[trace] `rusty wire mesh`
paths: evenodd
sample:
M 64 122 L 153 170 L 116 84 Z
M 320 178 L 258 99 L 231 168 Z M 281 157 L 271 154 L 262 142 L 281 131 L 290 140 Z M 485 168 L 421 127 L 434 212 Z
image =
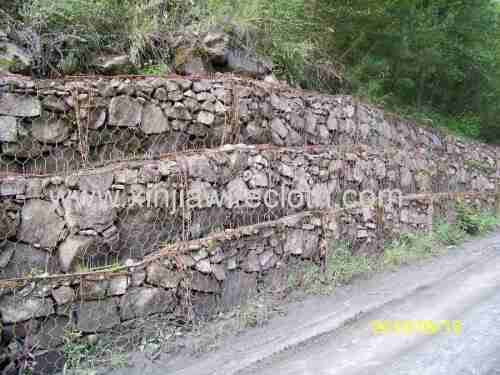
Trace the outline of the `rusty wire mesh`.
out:
M 2 324 L 0 367 L 31 368 L 36 374 L 76 367 L 93 357 L 97 367 L 104 364 L 90 352 L 111 353 L 115 359 L 141 345 L 150 336 L 171 332 L 172 322 L 212 316 L 216 311 L 238 305 L 251 292 L 268 288 L 286 289 L 287 263 L 293 258 L 323 261 L 332 241 L 347 241 L 355 254 L 380 255 L 387 243 L 406 232 L 429 232 L 438 221 L 456 221 L 457 203 L 496 213 L 499 202 L 496 149 L 450 137 L 432 129 L 422 128 L 347 96 L 328 96 L 228 77 L 166 78 L 122 77 L 111 79 L 100 77 L 35 82 L 11 76 L 0 77 L 0 305 Z M 360 192 L 367 192 L 368 202 L 361 200 Z

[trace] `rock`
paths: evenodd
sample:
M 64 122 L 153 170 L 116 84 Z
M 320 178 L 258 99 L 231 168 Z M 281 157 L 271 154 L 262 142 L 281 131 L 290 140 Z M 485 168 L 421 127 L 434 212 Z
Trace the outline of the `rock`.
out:
M 202 112 L 199 112 L 197 119 L 198 122 L 207 126 L 210 126 L 214 123 L 215 119 L 215 115 L 212 113 L 204 111 L 200 111 Z
M 75 259 L 82 258 L 86 255 L 93 255 L 95 252 L 95 238 L 91 237 L 82 236 L 74 235 L 70 235 L 59 247 L 58 253 L 59 257 L 59 262 L 62 271 L 67 273 L 72 270 L 75 260 Z
M 122 297 L 120 305 L 121 318 L 124 320 L 128 320 L 146 316 L 153 314 L 173 311 L 175 307 L 175 303 L 174 292 L 156 288 L 148 288 L 144 287 L 131 289 L 126 295 Z
M 204 259 L 195 264 L 195 268 L 200 272 L 206 274 L 208 274 L 212 272 L 212 267 L 210 262 L 208 259 Z
M 103 194 L 110 189 L 113 183 L 114 176 L 112 172 L 104 172 L 102 173 L 93 173 L 87 175 L 83 174 L 79 176 L 78 181 L 79 187 L 81 192 L 87 192 L 95 194 Z
M 294 230 L 288 234 L 284 249 L 286 253 L 296 255 L 300 255 L 304 258 L 311 258 L 318 253 L 319 249 L 319 234 L 313 231 L 299 230 Z
M 223 196 L 224 196 L 226 200 L 225 202 L 226 207 L 230 208 L 240 202 L 246 203 L 249 199 L 251 194 L 249 189 L 247 185 L 242 178 L 236 178 L 228 183 L 226 190 Z
M 27 51 L 12 43 L 5 41 L 0 40 L 0 71 L 4 70 L 12 73 L 23 74 L 30 74 L 32 65 L 32 57 Z
M 146 134 L 160 134 L 169 131 L 170 129 L 169 123 L 167 118 L 163 112 L 161 108 L 153 104 L 149 104 L 144 108 L 142 121 L 141 124 L 141 130 Z
M 250 274 L 240 271 L 227 272 L 226 278 L 223 284 L 222 299 L 222 304 L 224 309 L 228 310 L 234 307 L 242 304 L 248 300 L 249 298 L 257 293 L 257 278 L 256 274 Z
M 74 233 L 79 230 L 94 230 L 101 233 L 113 224 L 115 213 L 113 209 L 113 202 L 108 199 L 102 199 L 94 195 L 84 193 L 71 195 L 62 201 L 65 219 L 69 227 L 72 231 Z
M 78 320 L 75 328 L 83 332 L 90 332 L 92 333 L 106 331 L 120 324 L 120 319 L 115 299 L 107 299 L 100 301 L 87 301 L 80 303 L 78 311 Z
M 80 283 L 80 287 L 78 291 L 78 294 L 81 299 L 88 300 L 104 300 L 108 293 L 109 285 L 109 280 L 103 278 L 97 277 L 90 278 L 86 278 Z
M 184 75 L 203 75 L 208 72 L 207 68 L 201 56 L 197 55 L 196 50 L 193 48 L 182 47 L 177 49 L 175 53 L 174 66 L 175 71 L 179 74 Z
M 208 91 L 211 89 L 212 85 L 211 81 L 204 79 L 200 80 L 193 83 L 193 91 L 196 93 Z
M 259 255 L 259 262 L 262 270 L 267 270 L 272 268 L 277 264 L 278 260 L 277 256 L 276 256 L 272 250 L 268 250 L 263 253 Z
M 218 296 L 210 293 L 203 293 L 193 292 L 191 296 L 191 300 L 192 310 L 195 320 L 207 320 L 216 315 L 219 309 Z
M 205 54 L 211 63 L 217 65 L 224 65 L 226 62 L 226 57 L 229 38 L 227 34 L 220 32 L 210 32 L 203 38 L 203 46 Z
M 124 127 L 136 127 L 140 124 L 142 115 L 143 108 L 141 104 L 136 100 L 128 96 L 122 95 L 123 96 L 114 97 L 111 101 L 109 107 L 109 125 L 113 126 Z
M 121 276 L 117 277 L 112 277 L 109 283 L 109 294 L 112 296 L 116 296 L 125 294 L 128 288 L 129 284 L 129 278 L 126 276 Z
M 181 272 L 171 270 L 164 266 L 156 262 L 150 264 L 146 269 L 147 278 L 147 282 L 152 285 L 175 290 L 184 276 Z
M 84 122 L 86 127 L 87 123 L 88 124 L 88 128 L 94 130 L 100 129 L 105 123 L 106 122 L 107 110 L 104 108 L 95 108 L 89 112 L 87 120 Z
M 15 213 L 8 211 L 6 205 L 0 204 L 0 250 L 1 248 L 1 244 L 4 240 L 15 236 L 20 222 L 20 217 L 18 212 Z
M 183 104 L 179 102 L 176 102 L 171 108 L 167 108 L 165 112 L 169 118 L 171 118 L 179 120 L 184 120 L 188 121 L 192 120 L 192 116 L 188 108 Z
M 65 224 L 63 220 L 57 215 L 54 204 L 44 201 L 35 199 L 27 201 L 23 207 L 21 213 L 21 223 L 18 234 L 18 239 L 25 242 L 45 248 L 54 248 L 61 238 Z
M 40 326 L 38 332 L 29 338 L 38 349 L 48 349 L 55 348 L 63 344 L 65 335 L 66 332 L 71 329 L 72 325 L 70 321 L 67 317 L 61 316 L 52 316 L 41 321 Z
M 8 265 L 11 260 L 15 250 L 16 249 L 12 246 L 3 246 L 1 247 L 0 248 L 0 269 L 4 268 Z M 1 276 L 1 272 L 0 270 L 0 274 Z
M 27 95 L 21 95 L 9 93 L 0 93 L 0 115 L 5 115 L 19 117 L 36 117 L 41 115 L 41 104 L 39 100 L 35 97 Z
M 128 55 L 119 55 L 117 56 L 106 56 L 97 58 L 93 63 L 94 67 L 96 68 L 99 73 L 104 74 L 110 75 L 129 74 L 135 72 L 135 67 L 133 63 L 129 59 Z
M 17 295 L 6 295 L 0 298 L 0 311 L 3 323 L 15 323 L 24 321 L 34 318 L 45 317 L 54 314 L 54 309 L 50 298 L 44 298 L 24 297 Z
M 57 272 L 58 268 L 56 259 L 50 255 L 47 251 L 35 249 L 28 245 L 22 243 L 8 242 L 0 250 L 0 254 L 5 254 L 5 260 L 10 253 L 10 260 L 7 265 L 3 268 L 0 267 L 0 278 L 13 278 L 22 277 L 30 274 L 34 275 L 46 273 L 52 274 Z
M 285 139 L 288 134 L 289 130 L 283 123 L 279 118 L 275 118 L 271 123 L 271 130 L 281 138 L 281 139 Z
M 227 58 L 227 69 L 232 72 L 236 74 L 245 76 L 253 78 L 261 78 L 271 73 L 272 69 L 272 63 L 259 59 L 255 56 L 244 51 L 239 49 L 232 49 L 228 51 L 226 58 Z
M 185 165 L 187 171 L 191 177 L 195 179 L 198 178 L 209 182 L 213 182 L 217 181 L 217 169 L 213 166 L 211 164 L 208 158 L 204 156 L 192 155 L 194 156 L 189 156 L 184 159 L 177 161 L 181 162 L 181 165 Z
M 61 374 L 66 370 L 65 365 L 65 354 L 63 350 L 45 350 L 41 351 L 34 352 L 33 361 L 33 367 L 31 371 L 31 375 Z
M 7 116 L 0 116 L 0 143 L 5 142 L 16 142 L 18 137 L 18 121 L 15 117 Z
M 57 305 L 64 305 L 66 304 L 74 301 L 76 297 L 75 292 L 71 287 L 67 286 L 62 286 L 60 287 L 52 290 L 52 296 L 56 302 Z
M 31 129 L 32 136 L 37 140 L 43 143 L 53 144 L 60 143 L 67 139 L 69 137 L 70 129 L 69 125 L 66 120 L 58 116 L 56 116 L 47 112 L 44 112 L 41 117 L 38 118 L 33 121 Z
M 259 258 L 255 251 L 251 251 L 247 256 L 242 263 L 241 268 L 245 271 L 250 273 L 253 272 L 260 272 L 261 270 Z
M 204 292 L 209 293 L 216 293 L 220 291 L 220 285 L 216 279 L 209 275 L 205 275 L 199 272 L 193 272 L 191 282 L 191 288 L 196 291 Z
M 212 265 L 212 271 L 215 277 L 218 281 L 224 281 L 226 277 L 226 273 L 223 266 L 219 264 L 214 264 L 216 265 Z
M 42 101 L 42 107 L 47 110 L 57 112 L 65 112 L 67 111 L 69 107 L 62 98 L 59 98 L 53 95 L 49 95 L 51 96 L 46 96 Z

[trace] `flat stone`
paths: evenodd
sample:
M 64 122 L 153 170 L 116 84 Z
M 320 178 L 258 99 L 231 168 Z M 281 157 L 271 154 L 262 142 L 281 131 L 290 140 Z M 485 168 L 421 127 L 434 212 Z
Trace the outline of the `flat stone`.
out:
M 150 284 L 161 287 L 175 290 L 184 276 L 181 272 L 171 270 L 164 266 L 156 262 L 149 264 L 146 270 L 147 277 L 146 281 Z
M 204 260 L 200 260 L 195 266 L 196 270 L 197 270 L 202 273 L 208 274 L 212 272 L 212 267 L 210 261 L 207 259 L 202 259 Z
M 222 299 L 222 304 L 225 309 L 229 309 L 242 304 L 248 300 L 249 298 L 257 293 L 257 274 L 250 274 L 240 271 L 227 272 L 227 274 L 223 284 Z
M 58 272 L 58 267 L 56 258 L 51 256 L 47 251 L 36 249 L 26 244 L 22 243 L 11 242 L 7 241 L 0 250 L 0 257 L 4 260 L 10 259 L 5 267 L 0 267 L 0 279 L 22 277 L 30 274 L 34 275 L 46 273 L 52 274 Z
M 42 101 L 42 107 L 50 111 L 59 112 L 66 112 L 68 108 L 68 106 L 64 100 L 53 95 L 50 95 L 45 97 Z
M 163 313 L 173 311 L 175 307 L 175 298 L 173 292 L 157 288 L 144 288 L 136 288 L 129 290 L 127 294 L 122 297 L 120 305 L 121 318 L 124 320 L 128 320 L 158 313 Z
M 75 235 L 70 235 L 59 247 L 58 253 L 59 257 L 59 263 L 63 272 L 69 272 L 72 268 L 76 259 L 81 258 L 87 254 L 93 252 L 95 245 L 95 238 L 91 237 Z
M 279 118 L 275 118 L 271 123 L 271 130 L 280 137 L 280 138 L 285 139 L 288 134 L 289 130 L 283 123 Z
M 60 287 L 52 290 L 52 296 L 56 302 L 57 305 L 64 305 L 66 304 L 74 301 L 76 297 L 75 292 L 72 287 L 66 286 L 62 286 Z
M 17 118 L 9 116 L 0 116 L 0 142 L 17 142 L 18 132 L 18 122 Z
M 114 299 L 110 298 L 102 301 L 87 301 L 80 303 L 78 311 L 78 319 L 76 327 L 79 331 L 92 333 L 106 331 L 120 324 L 120 317 L 118 313 L 117 305 Z
M 109 199 L 103 199 L 100 197 L 95 195 L 84 193 L 79 194 L 74 194 L 61 201 L 64 209 L 65 219 L 70 229 L 74 230 L 94 230 L 101 233 L 113 224 L 115 213 L 113 209 L 113 201 Z
M 199 178 L 209 182 L 215 182 L 217 179 L 217 169 L 212 165 L 207 157 L 194 155 L 187 157 L 181 161 L 181 165 L 185 165 L 190 176 L 194 178 Z
M 25 242 L 45 248 L 55 248 L 62 235 L 65 224 L 63 219 L 57 215 L 55 205 L 46 201 L 38 200 L 29 200 L 23 207 L 21 213 L 21 223 L 18 234 L 18 239 Z
M 55 348 L 63 344 L 66 332 L 71 329 L 72 325 L 68 317 L 60 316 L 52 316 L 41 321 L 39 329 L 37 333 L 31 336 L 32 343 L 39 349 L 48 349 Z
M 78 181 L 79 179 L 79 186 L 80 190 L 93 193 L 103 193 L 110 189 L 113 183 L 114 176 L 112 172 L 106 172 L 102 173 L 96 173 L 85 175 L 80 175 Z
M 191 282 L 191 288 L 197 291 L 209 293 L 216 293 L 220 291 L 220 286 L 218 282 L 214 277 L 210 275 L 206 275 L 199 272 L 193 272 Z
M 44 112 L 41 117 L 34 120 L 33 121 L 31 129 L 32 136 L 37 140 L 43 143 L 53 144 L 60 143 L 67 139 L 70 133 L 70 126 L 66 120 L 58 116 Z
M 4 197 L 5 196 L 11 196 L 22 195 L 25 193 L 26 189 L 26 180 L 24 179 L 14 178 L 16 179 L 5 180 L 1 181 L 0 184 L 0 196 Z
M 142 121 L 141 124 L 141 130 L 146 134 L 160 134 L 169 131 L 170 129 L 169 123 L 167 118 L 160 107 L 153 104 L 149 104 L 144 108 Z
M 109 283 L 109 294 L 112 296 L 124 295 L 126 293 L 129 286 L 129 278 L 126 276 L 121 276 L 117 277 L 112 277 Z
M 122 96 L 114 97 L 111 101 L 109 107 L 109 123 L 111 126 L 126 127 L 137 127 L 141 121 L 143 108 L 141 104 L 136 100 L 128 96 Z
M 10 295 L 6 295 L 0 298 L 0 311 L 3 323 L 15 323 L 24 321 L 35 318 L 45 317 L 54 314 L 54 308 L 50 298 L 33 298 Z
M 288 234 L 284 249 L 286 253 L 296 255 L 300 255 L 304 258 L 310 258 L 314 256 L 319 250 L 319 237 L 318 233 L 313 231 L 299 230 L 293 230 Z
M 5 115 L 19 117 L 36 117 L 41 115 L 41 104 L 39 100 L 35 97 L 27 95 L 21 95 L 9 93 L 0 94 L 0 115 Z
M 213 124 L 215 120 L 215 115 L 212 113 L 206 111 L 202 111 L 200 112 L 199 113 L 197 119 L 198 122 L 207 126 L 209 126 Z

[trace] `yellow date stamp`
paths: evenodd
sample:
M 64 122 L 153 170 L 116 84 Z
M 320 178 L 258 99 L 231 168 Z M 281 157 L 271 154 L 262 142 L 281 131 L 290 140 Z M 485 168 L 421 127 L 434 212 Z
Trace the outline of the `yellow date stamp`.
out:
M 459 336 L 462 335 L 463 329 L 463 322 L 459 320 L 443 320 L 439 321 L 429 320 L 375 320 L 371 322 L 372 324 L 372 330 L 375 335 L 435 335 L 444 333 L 447 334 L 451 334 Z

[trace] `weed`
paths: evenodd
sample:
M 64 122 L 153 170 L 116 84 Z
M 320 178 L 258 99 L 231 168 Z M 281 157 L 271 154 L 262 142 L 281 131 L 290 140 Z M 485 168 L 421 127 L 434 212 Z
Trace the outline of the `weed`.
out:
M 369 257 L 353 255 L 347 244 L 340 244 L 335 242 L 331 244 L 326 264 L 326 268 L 323 273 L 320 266 L 313 262 L 308 262 L 289 274 L 288 285 L 290 289 L 295 289 L 300 288 L 309 293 L 316 294 L 330 294 L 336 286 L 347 283 L 357 276 L 369 273 L 374 269 L 375 264 L 373 259 Z
M 161 76 L 168 75 L 171 71 L 168 65 L 164 64 L 158 64 L 156 65 L 149 65 L 144 67 L 138 71 L 138 74 L 148 76 Z

